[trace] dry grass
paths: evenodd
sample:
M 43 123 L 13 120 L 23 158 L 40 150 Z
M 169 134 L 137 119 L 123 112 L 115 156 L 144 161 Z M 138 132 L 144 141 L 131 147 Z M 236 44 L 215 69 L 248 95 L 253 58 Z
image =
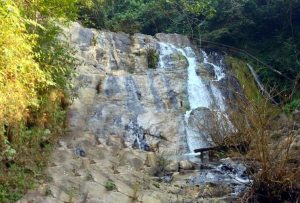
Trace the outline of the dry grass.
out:
M 294 152 L 291 147 L 296 135 L 293 130 L 293 124 L 287 120 L 286 123 L 278 123 L 277 118 L 282 109 L 277 106 L 273 106 L 267 100 L 262 98 L 255 100 L 247 100 L 239 96 L 238 99 L 231 105 L 235 110 L 230 112 L 230 120 L 235 128 L 235 132 L 228 136 L 225 143 L 227 145 L 234 146 L 247 145 L 246 150 L 246 154 L 237 148 L 236 151 L 240 152 L 241 157 L 244 159 L 246 164 L 254 163 L 255 167 L 252 167 L 252 175 L 253 182 L 251 187 L 242 198 L 242 202 L 279 202 L 287 200 L 294 201 L 299 201 L 300 195 L 300 172 L 299 163 L 295 162 Z M 281 139 L 274 140 L 272 136 L 273 132 L 284 127 L 289 129 L 284 133 L 281 134 Z
M 300 150 L 295 150 L 292 145 L 299 133 L 300 132 L 295 130 L 295 121 L 287 118 L 283 121 L 278 119 L 283 110 L 280 106 L 272 105 L 268 100 L 261 97 L 253 99 L 247 98 L 242 94 L 236 93 L 235 100 L 229 103 L 230 109 L 226 114 L 216 110 L 211 111 L 197 121 L 196 125 L 199 131 L 210 135 L 214 144 L 216 145 L 215 150 L 219 150 L 225 152 L 230 156 L 237 156 L 249 167 L 249 175 L 253 181 L 250 188 L 241 199 L 242 202 L 279 202 L 290 201 L 295 202 L 300 201 L 300 159 L 299 154 Z

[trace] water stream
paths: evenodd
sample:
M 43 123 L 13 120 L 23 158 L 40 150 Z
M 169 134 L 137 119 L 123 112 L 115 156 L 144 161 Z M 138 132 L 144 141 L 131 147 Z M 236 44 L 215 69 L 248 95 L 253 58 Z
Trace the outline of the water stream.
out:
M 219 123 L 224 126 L 227 125 L 228 130 L 235 130 L 230 121 L 226 113 L 226 104 L 219 87 L 217 86 L 218 82 L 226 77 L 224 70 L 222 57 L 218 60 L 211 60 L 208 54 L 203 50 L 199 50 L 203 57 L 202 63 L 197 60 L 196 52 L 190 47 L 180 48 L 170 44 L 160 42 L 160 60 L 159 62 L 160 68 L 167 69 L 172 68 L 166 59 L 173 54 L 182 54 L 187 59 L 188 65 L 187 69 L 188 73 L 187 88 L 188 99 L 190 108 L 185 114 L 185 119 L 186 137 L 188 149 L 188 153 L 183 156 L 193 157 L 188 159 L 194 161 L 197 154 L 193 153 L 195 149 L 204 148 L 214 145 L 210 133 L 203 132 L 195 127 L 192 122 L 200 118 L 194 116 L 199 112 L 203 114 L 200 119 L 207 117 L 206 112 L 214 112 Z M 199 175 L 191 179 L 191 184 L 203 184 L 207 183 L 224 184 L 232 185 L 233 191 L 232 195 L 236 195 L 244 188 L 246 183 L 249 183 L 249 179 L 245 176 L 246 167 L 239 163 L 232 161 L 228 158 L 214 162 L 208 162 L 209 169 L 205 170 L 200 170 Z M 201 74 L 206 65 L 213 69 L 214 74 L 213 78 L 206 77 Z M 211 57 L 218 58 L 216 53 L 216 55 Z
M 203 68 L 203 65 L 201 66 L 197 60 L 196 54 L 191 47 L 181 48 L 175 47 L 174 45 L 160 42 L 160 49 L 161 50 L 160 57 L 160 68 L 169 68 L 169 64 L 163 59 L 167 58 L 170 54 L 181 54 L 187 59 L 188 65 L 188 76 L 187 87 L 188 99 L 190 108 L 185 114 L 186 129 L 187 141 L 188 148 L 190 153 L 193 153 L 195 149 L 207 147 L 211 145 L 211 139 L 195 130 L 193 126 L 190 125 L 190 117 L 192 112 L 197 109 L 202 107 L 207 108 L 211 110 L 215 110 L 216 106 L 220 112 L 225 112 L 225 106 L 224 99 L 219 89 L 210 81 L 204 79 L 201 75 L 197 74 L 197 68 Z M 226 74 L 222 71 L 222 67 L 218 66 L 215 64 L 208 62 L 208 56 L 205 51 L 201 50 L 204 59 L 202 64 L 208 64 L 214 67 L 215 75 L 216 75 L 215 80 L 218 81 L 224 78 Z

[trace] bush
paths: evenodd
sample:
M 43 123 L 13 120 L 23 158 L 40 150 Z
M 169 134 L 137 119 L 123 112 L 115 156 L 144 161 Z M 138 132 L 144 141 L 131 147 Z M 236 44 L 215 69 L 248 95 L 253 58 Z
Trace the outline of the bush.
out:
M 108 180 L 105 184 L 105 188 L 109 191 L 116 190 L 117 188 L 114 182 L 110 180 Z
M 37 35 L 27 32 L 26 27 L 26 19 L 21 16 L 19 8 L 12 1 L 0 1 L 0 27 L 1 31 L 0 36 L 0 43 L 1 47 L 0 52 L 0 126 L 7 125 L 15 125 L 26 117 L 28 113 L 27 106 L 38 106 L 38 88 L 47 86 L 52 81 L 47 81 L 47 74 L 41 70 L 38 63 L 34 59 L 35 54 L 33 50 L 36 43 Z M 0 135 L 2 141 L 7 139 L 3 137 L 3 130 Z
M 192 28 L 196 29 L 203 20 L 204 19 L 212 17 L 215 12 L 212 6 L 212 0 L 188 1 L 183 0 L 177 1 L 150 0 L 146 1 L 125 0 L 108 1 L 96 0 L 90 1 L 80 1 L 79 18 L 83 23 L 89 27 L 95 27 L 101 29 L 108 29 L 114 31 L 121 31 L 129 33 L 134 33 L 141 32 L 145 34 L 153 35 L 160 32 L 190 33 Z M 193 20 L 188 19 L 193 17 Z
M 148 68 L 154 69 L 157 68 L 158 63 L 159 59 L 159 55 L 156 51 L 156 50 L 150 48 L 148 49 L 147 49 L 146 53 L 148 65 Z
M 293 133 L 292 128 L 282 135 L 282 139 L 272 140 L 274 130 L 281 128 L 276 121 L 277 116 L 283 110 L 278 107 L 271 105 L 268 100 L 264 99 L 256 100 L 246 100 L 241 97 L 236 101 L 232 102 L 232 106 L 234 106 L 235 111 L 231 111 L 230 115 L 230 119 L 235 129 L 232 135 L 227 137 L 227 144 L 233 146 L 239 146 L 245 143 L 248 147 L 246 153 L 237 148 L 233 151 L 240 151 L 239 155 L 244 160 L 246 165 L 256 165 L 252 171 L 251 177 L 253 181 L 250 188 L 245 194 L 242 200 L 245 202 L 260 202 L 293 201 L 300 197 L 300 188 L 297 186 L 300 180 L 300 168 L 294 164 L 293 158 L 294 159 L 291 147 L 296 135 Z M 289 124 L 280 124 L 285 127 Z
M 289 103 L 284 106 L 284 109 L 285 113 L 289 114 L 296 110 L 297 109 L 299 109 L 300 107 L 300 99 L 297 99 L 293 100 Z
M 23 194 L 34 187 L 38 179 L 45 177 L 43 171 L 46 165 L 51 149 L 57 138 L 64 133 L 65 110 L 72 96 L 69 78 L 73 75 L 76 64 L 73 50 L 65 43 L 59 40 L 58 36 L 61 32 L 56 23 L 74 19 L 75 13 L 75 0 L 64 0 L 60 1 L 52 0 L 46 1 L 0 0 L 0 119 L 0 202 L 9 202 L 18 200 Z

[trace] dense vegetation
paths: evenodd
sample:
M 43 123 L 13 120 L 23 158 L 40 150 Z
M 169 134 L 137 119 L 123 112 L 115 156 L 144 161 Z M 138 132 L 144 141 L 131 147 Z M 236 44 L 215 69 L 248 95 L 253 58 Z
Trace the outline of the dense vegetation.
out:
M 86 25 L 95 27 L 101 29 L 107 29 L 115 31 L 122 31 L 132 33 L 140 32 L 153 35 L 159 32 L 176 32 L 186 34 L 191 34 L 195 28 L 195 23 L 191 21 L 196 19 L 199 20 L 209 19 L 214 15 L 215 11 L 212 5 L 212 1 L 201 1 L 203 0 L 191 1 L 182 0 L 178 1 L 172 0 L 167 1 L 161 0 L 120 0 L 114 1 L 110 0 L 106 1 L 98 0 L 90 0 L 81 5 L 81 9 L 79 11 L 79 19 L 83 21 Z
M 57 39 L 60 30 L 57 24 L 65 22 L 70 19 L 75 19 L 76 13 L 75 0 L 54 0 L 36 1 L 14 0 L 0 0 L 0 106 L 0 202 L 16 200 L 28 189 L 34 186 L 34 180 L 42 176 L 43 167 L 46 163 L 46 156 L 55 137 L 62 135 L 65 111 L 64 107 L 69 96 L 70 85 L 68 79 L 72 74 L 76 62 L 72 55 L 72 51 L 67 44 Z
M 294 92 L 292 89 L 299 88 L 300 54 L 300 0 L 213 0 L 203 1 L 199 0 L 191 1 L 174 1 L 150 0 L 146 1 L 140 0 L 120 0 L 112 1 L 90 0 L 88 4 L 80 9 L 80 14 L 79 19 L 83 21 L 86 25 L 98 28 L 131 33 L 140 32 L 152 35 L 159 32 L 175 32 L 188 35 L 196 39 L 215 42 L 239 48 L 245 50 L 258 58 L 262 61 L 283 73 L 287 77 L 283 77 L 275 72 L 268 69 L 266 65 L 257 64 L 260 75 L 264 82 L 273 88 L 275 87 L 282 95 L 278 98 L 282 101 L 286 101 L 286 95 L 292 95 L 296 104 L 300 104 L 300 95 L 299 91 Z M 219 45 L 217 48 L 223 47 Z
M 280 91 L 285 91 L 285 94 L 289 94 L 294 85 L 293 82 L 296 82 L 299 89 L 299 84 L 298 80 L 300 68 L 300 46 L 299 42 L 300 36 L 300 1 L 296 0 L 290 0 L 260 1 L 256 0 L 232 1 L 221 0 L 216 7 L 217 15 L 210 21 L 203 24 L 202 28 L 205 30 L 203 36 L 205 39 L 233 46 L 244 49 L 253 54 L 269 65 L 283 73 L 287 77 L 294 81 L 288 80 L 272 71 L 265 69 L 260 70 L 261 77 L 265 83 L 269 83 L 272 87 L 276 87 L 280 86 Z M 296 99 L 300 95 L 294 95 Z

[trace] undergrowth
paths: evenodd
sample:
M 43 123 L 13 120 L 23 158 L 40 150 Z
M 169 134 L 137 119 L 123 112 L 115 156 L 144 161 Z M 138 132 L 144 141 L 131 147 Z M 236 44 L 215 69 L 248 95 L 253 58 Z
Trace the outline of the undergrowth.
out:
M 284 122 L 278 120 L 279 114 L 284 110 L 280 107 L 274 106 L 267 100 L 263 98 L 256 100 L 246 100 L 241 96 L 239 100 L 235 101 L 233 105 L 235 105 L 234 111 L 230 112 L 230 120 L 235 129 L 227 138 L 225 144 L 228 146 L 236 146 L 231 150 L 238 152 L 240 157 L 244 160 L 251 170 L 250 176 L 253 181 L 250 188 L 244 195 L 242 199 L 243 202 L 273 202 L 296 201 L 300 199 L 300 174 L 299 161 L 297 156 L 298 150 L 292 147 L 297 135 L 294 130 L 294 121 L 288 119 Z M 274 133 L 280 133 L 280 137 L 274 138 Z M 279 131 L 285 127 L 286 131 Z M 240 147 L 242 144 L 244 147 Z
M 74 50 L 57 37 L 63 32 L 57 25 L 59 23 L 63 24 L 69 20 L 74 19 L 76 14 L 75 0 L 61 1 L 50 0 L 46 1 L 0 0 L 0 107 L 0 202 L 14 202 L 21 198 L 24 193 L 33 188 L 44 178 L 44 171 L 52 148 L 58 137 L 64 134 L 65 111 L 72 97 L 70 79 L 74 74 L 77 61 L 74 56 Z
M 48 101 L 41 107 L 44 111 L 33 113 L 36 115 L 31 115 L 31 119 L 35 118 L 36 119 L 20 123 L 18 127 L 10 128 L 7 133 L 8 133 L 12 136 L 14 140 L 9 142 L 9 145 L 12 152 L 3 154 L 1 157 L 0 166 L 0 202 L 7 202 L 16 201 L 22 197 L 27 191 L 37 186 L 45 177 L 44 170 L 47 165 L 47 162 L 53 147 L 57 140 L 57 138 L 64 134 L 65 110 L 58 101 Z
M 240 93 L 235 90 L 231 90 L 234 95 L 232 101 L 228 101 L 230 108 L 228 111 L 229 120 L 219 112 L 216 113 L 212 111 L 212 129 L 202 122 L 201 129 L 208 130 L 212 136 L 213 141 L 219 146 L 216 150 L 223 149 L 227 156 L 231 156 L 238 157 L 248 168 L 248 173 L 252 181 L 248 189 L 240 200 L 243 202 L 296 202 L 300 200 L 300 167 L 299 151 L 295 145 L 295 141 L 299 133 L 298 127 L 300 123 L 294 119 L 290 118 L 286 115 L 282 115 L 286 110 L 287 106 L 283 105 L 275 105 L 261 95 L 244 63 L 236 59 L 230 58 L 229 62 L 237 78 L 242 85 Z M 296 100 L 295 102 L 290 104 L 289 112 L 299 108 Z M 213 129 L 219 129 L 218 133 Z M 226 119 L 228 122 L 226 126 Z
M 150 48 L 146 50 L 147 61 L 148 63 L 148 68 L 154 69 L 157 68 L 158 63 L 159 59 L 159 56 L 157 52 L 156 51 L 156 50 Z
M 254 80 L 253 81 L 253 77 L 247 67 L 247 65 L 244 61 L 237 58 L 231 57 L 226 57 L 226 62 L 228 67 L 230 67 L 232 71 L 237 78 L 240 84 L 242 84 L 242 88 L 245 95 L 250 99 L 257 99 L 261 98 L 261 95 L 258 88 L 257 87 Z

